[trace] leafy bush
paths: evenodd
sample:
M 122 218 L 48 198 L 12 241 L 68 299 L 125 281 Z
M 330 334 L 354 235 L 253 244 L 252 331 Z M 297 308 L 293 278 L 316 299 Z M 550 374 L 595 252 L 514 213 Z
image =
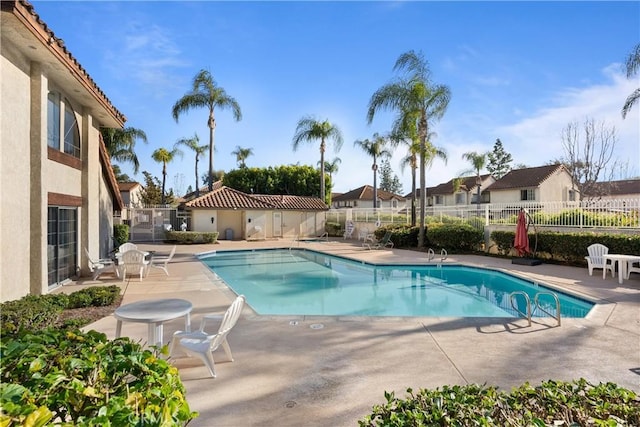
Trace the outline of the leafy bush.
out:
M 329 236 L 338 237 L 342 237 L 344 233 L 344 227 L 338 222 L 326 222 L 325 226 L 325 230 L 328 234 Z
M 197 413 L 191 412 L 185 397 L 185 390 L 175 367 L 127 338 L 108 341 L 105 334 L 96 332 L 64 331 L 46 329 L 35 333 L 24 333 L 16 337 L 3 336 L 0 340 L 0 408 L 0 425 L 43 425 L 55 420 L 66 425 L 87 426 L 120 425 L 158 426 L 163 425 L 184 425 L 190 420 L 196 417 Z
M 63 293 L 40 295 L 28 295 L 18 300 L 10 301 L 0 304 L 0 334 L 15 335 L 21 330 L 37 331 L 57 324 L 63 309 L 96 306 L 107 306 L 113 304 L 120 294 L 120 289 L 117 285 L 91 287 L 76 291 L 68 295 Z M 66 326 L 74 326 L 73 321 Z
M 180 244 L 214 243 L 217 241 L 219 234 L 218 232 L 207 232 L 185 231 L 166 231 L 165 233 L 167 241 L 171 241 Z
M 0 333 L 3 335 L 16 333 L 20 330 L 37 330 L 42 329 L 55 323 L 62 311 L 67 307 L 69 300 L 69 296 L 65 294 L 48 294 L 46 295 L 28 295 L 18 300 L 9 301 L 0 304 Z
M 582 266 L 586 265 L 587 247 L 595 243 L 601 243 L 608 247 L 611 253 L 626 253 L 631 254 L 640 253 L 640 235 L 580 233 L 538 232 L 537 236 L 530 232 L 529 239 L 532 252 L 537 238 L 537 244 L 536 251 L 538 256 L 574 265 Z M 515 231 L 492 231 L 490 238 L 495 243 L 500 254 L 509 255 L 513 246 L 515 235 Z
M 69 302 L 66 308 L 77 308 L 94 306 L 95 307 L 107 306 L 112 304 L 115 302 L 121 291 L 119 287 L 115 285 L 110 286 L 90 287 L 74 292 L 69 295 Z
M 129 226 L 126 224 L 114 224 L 114 239 L 117 246 L 119 246 L 129 241 Z
M 494 387 L 479 386 L 474 384 L 463 386 L 445 386 L 441 389 L 432 390 L 422 389 L 415 394 L 412 389 L 408 389 L 406 399 L 397 399 L 393 393 L 385 392 L 386 403 L 382 405 L 374 405 L 372 413 L 359 421 L 359 426 L 476 426 L 534 426 L 561 425 L 584 426 L 598 425 L 607 426 L 640 426 L 640 398 L 632 391 L 620 387 L 612 383 L 601 383 L 595 386 L 583 379 L 570 382 L 548 381 L 534 388 L 528 382 L 509 393 L 500 392 Z
M 460 224 L 432 224 L 427 228 L 426 235 L 429 242 L 437 248 L 443 248 L 451 252 L 466 252 L 476 250 L 484 240 L 483 232 L 467 224 L 458 223 Z

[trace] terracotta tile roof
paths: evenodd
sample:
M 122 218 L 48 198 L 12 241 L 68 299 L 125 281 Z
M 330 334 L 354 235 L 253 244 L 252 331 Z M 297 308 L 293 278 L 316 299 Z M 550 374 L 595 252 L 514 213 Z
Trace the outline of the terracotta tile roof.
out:
M 273 205 L 275 209 L 284 210 L 296 210 L 313 211 L 328 210 L 328 206 L 319 198 L 315 197 L 309 197 L 286 195 L 253 195 L 253 197 Z
M 512 170 L 488 187 L 486 190 L 490 191 L 519 188 L 528 188 L 537 187 L 544 181 L 560 169 L 565 169 L 563 165 L 558 164 L 529 168 Z
M 23 23 L 24 27 L 29 31 L 32 36 L 39 40 L 64 67 L 68 69 L 70 73 L 87 91 L 91 93 L 100 106 L 112 116 L 113 120 L 110 125 L 122 127 L 126 121 L 126 117 L 122 113 L 116 109 L 112 103 L 80 64 L 76 58 L 72 55 L 66 47 L 63 40 L 57 37 L 54 33 L 40 17 L 35 11 L 34 6 L 26 0 L 1 0 L 1 10 L 12 14 Z
M 594 183 L 591 187 L 589 193 L 585 196 L 598 196 L 602 195 L 619 196 L 640 196 L 640 179 L 630 179 L 628 180 L 623 180 Z
M 99 134 L 99 155 L 103 173 L 113 199 L 113 211 L 122 211 L 124 208 L 124 203 L 120 194 L 119 187 L 110 161 L 110 157 L 108 153 L 101 134 Z
M 137 182 L 118 182 L 118 186 L 120 191 L 123 192 L 130 191 L 137 186 L 141 186 L 141 184 Z
M 194 208 L 221 209 L 247 209 L 270 210 L 276 209 L 281 210 L 327 210 L 328 208 L 319 198 L 285 195 L 250 195 L 226 186 L 221 186 L 213 191 L 185 203 L 185 207 Z
M 368 185 L 363 186 L 345 193 L 339 195 L 332 199 L 333 202 L 338 201 L 365 200 L 373 200 L 373 187 Z M 382 200 L 391 200 L 393 199 L 402 200 L 405 198 L 403 196 L 391 193 L 384 190 L 378 189 L 377 192 L 377 197 Z
M 178 200 L 183 202 L 191 200 L 195 198 L 196 193 L 197 192 L 193 191 L 186 194 L 180 198 Z M 201 196 L 209 192 L 208 185 L 205 185 L 199 188 L 199 195 Z M 213 190 L 216 190 L 222 187 L 222 182 L 223 181 L 219 180 L 213 183 Z

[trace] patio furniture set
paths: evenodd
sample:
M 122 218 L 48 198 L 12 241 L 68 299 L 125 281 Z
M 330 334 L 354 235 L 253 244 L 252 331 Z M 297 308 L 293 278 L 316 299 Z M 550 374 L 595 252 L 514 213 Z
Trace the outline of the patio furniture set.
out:
M 632 272 L 640 273 L 640 255 L 610 254 L 607 246 L 600 244 L 592 244 L 587 249 L 589 255 L 585 256 L 588 266 L 589 275 L 592 275 L 594 269 L 603 269 L 603 279 L 605 279 L 608 271 L 610 272 L 612 277 L 615 277 L 617 263 L 618 279 L 618 283 L 622 284 L 624 279 L 629 280 Z
M 163 255 L 159 255 L 152 251 L 140 251 L 134 243 L 123 243 L 118 249 L 113 258 L 107 258 L 95 260 L 91 258 L 89 252 L 85 247 L 85 252 L 89 262 L 89 267 L 92 273 L 92 280 L 96 280 L 104 273 L 112 273 L 124 281 L 126 279 L 127 273 L 139 275 L 140 281 L 149 274 L 149 268 L 157 268 L 163 270 L 167 276 L 169 276 L 168 265 L 175 254 L 176 246 L 174 245 L 169 254 Z

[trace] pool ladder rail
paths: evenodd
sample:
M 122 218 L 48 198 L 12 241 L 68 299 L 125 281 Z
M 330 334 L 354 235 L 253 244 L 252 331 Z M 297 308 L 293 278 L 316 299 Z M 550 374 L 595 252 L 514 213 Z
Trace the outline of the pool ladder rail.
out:
M 532 322 L 532 312 L 539 309 L 540 311 L 557 320 L 557 326 L 561 326 L 561 319 L 560 302 L 558 297 L 555 293 L 549 292 L 538 292 L 534 297 L 534 303 L 535 307 L 532 309 L 531 299 L 527 293 L 523 291 L 515 291 L 510 294 L 510 300 L 512 308 L 519 314 L 526 318 L 528 321 L 528 326 L 531 326 Z M 542 295 L 549 295 L 554 299 L 556 307 L 556 315 L 544 309 L 540 304 L 539 297 Z M 517 295 L 522 295 L 526 302 L 526 313 L 521 311 L 517 306 Z
M 433 249 L 429 248 L 427 252 L 427 257 L 428 261 L 432 261 L 435 257 L 435 253 Z M 440 255 L 441 259 L 440 260 L 441 262 L 446 260 L 448 255 L 447 251 L 443 248 L 444 249 L 441 249 Z

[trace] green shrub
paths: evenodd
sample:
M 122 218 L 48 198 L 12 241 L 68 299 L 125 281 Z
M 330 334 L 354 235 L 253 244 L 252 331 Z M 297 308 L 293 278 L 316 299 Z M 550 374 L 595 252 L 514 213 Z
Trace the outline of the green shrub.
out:
M 599 425 L 604 426 L 640 426 L 640 399 L 634 392 L 620 387 L 612 383 L 601 383 L 595 386 L 583 379 L 570 382 L 548 381 L 534 388 L 527 383 L 509 393 L 500 392 L 494 387 L 489 387 L 472 384 L 464 386 L 445 386 L 441 389 L 432 390 L 422 389 L 415 393 L 408 388 L 406 399 L 397 399 L 393 393 L 385 392 L 386 404 L 374 406 L 372 413 L 359 421 L 359 426 L 537 426 L 560 425 L 583 426 Z
M 107 306 L 113 304 L 119 296 L 121 291 L 119 287 L 115 285 L 108 286 L 90 287 L 74 292 L 69 295 L 69 302 L 66 308 L 77 308 L 94 306 L 96 307 Z
M 57 324 L 63 309 L 96 306 L 107 306 L 113 304 L 120 295 L 120 289 L 117 285 L 91 287 L 76 291 L 68 295 L 63 293 L 39 295 L 28 295 L 18 300 L 10 301 L 0 304 L 0 334 L 15 335 L 21 330 L 37 331 Z M 66 327 L 77 325 L 80 322 L 66 322 Z
M 611 253 L 625 253 L 629 254 L 640 253 L 640 235 L 611 234 L 607 233 L 598 234 L 590 232 L 575 233 L 543 232 L 533 233 L 529 231 L 529 239 L 531 250 L 536 252 L 536 256 L 572 265 L 582 266 L 586 265 L 587 247 L 595 243 L 601 243 L 608 247 Z M 509 254 L 513 246 L 516 231 L 493 231 L 490 236 L 491 240 L 495 243 L 500 254 L 505 255 Z
M 116 243 L 117 247 L 129 241 L 129 226 L 126 224 L 115 224 L 114 227 L 114 239 Z
M 344 233 L 344 228 L 340 223 L 336 222 L 326 222 L 325 226 L 325 230 L 328 234 L 329 236 L 336 237 L 342 237 Z
M 98 332 L 62 331 L 47 329 L 34 333 L 24 333 L 17 337 L 1 336 L 0 341 L 0 408 L 0 425 L 45 425 L 51 420 L 75 426 L 135 426 L 185 425 L 188 421 L 196 417 L 197 413 L 191 412 L 185 397 L 185 390 L 175 367 L 127 338 L 120 338 L 113 341 L 107 340 L 106 335 Z
M 219 235 L 219 232 L 210 232 L 182 231 L 165 231 L 166 240 L 169 241 L 174 242 L 178 244 L 187 244 L 210 243 L 215 243 Z
M 0 304 L 0 333 L 3 335 L 10 334 L 14 334 L 21 330 L 39 330 L 52 325 L 58 318 L 63 309 L 67 307 L 69 300 L 69 296 L 64 294 L 49 294 L 45 295 L 28 295 L 18 300 L 9 301 Z
M 467 252 L 476 250 L 484 240 L 483 231 L 475 228 L 467 224 L 461 223 L 453 224 L 431 224 L 427 229 L 426 234 L 429 244 L 439 248 L 443 248 L 451 252 Z

